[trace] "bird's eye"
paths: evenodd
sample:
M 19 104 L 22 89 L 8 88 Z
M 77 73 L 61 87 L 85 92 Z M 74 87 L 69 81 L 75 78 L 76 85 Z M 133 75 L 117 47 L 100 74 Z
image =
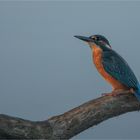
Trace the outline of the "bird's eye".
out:
M 100 39 L 100 38 L 96 36 L 93 36 L 90 38 L 96 41 L 99 41 Z
M 92 36 L 91 39 L 96 40 L 96 37 L 94 36 Z

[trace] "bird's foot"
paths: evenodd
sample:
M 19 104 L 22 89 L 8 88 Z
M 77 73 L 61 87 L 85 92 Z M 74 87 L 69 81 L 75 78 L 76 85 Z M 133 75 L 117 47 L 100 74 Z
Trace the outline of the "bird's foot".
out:
M 134 91 L 133 92 L 131 88 L 130 90 L 114 90 L 110 93 L 102 93 L 102 96 L 111 96 L 115 97 L 121 95 L 128 93 L 133 93 Z
M 110 92 L 112 93 L 102 93 L 102 96 L 114 96 L 112 97 L 118 96 L 118 93 L 114 92 Z
M 132 88 L 128 91 L 133 94 L 135 93 L 135 90 Z

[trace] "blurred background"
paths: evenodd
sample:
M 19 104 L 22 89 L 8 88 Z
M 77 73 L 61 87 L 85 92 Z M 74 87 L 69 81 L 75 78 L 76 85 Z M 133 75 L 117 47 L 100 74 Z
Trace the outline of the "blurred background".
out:
M 140 64 L 139 60 L 140 46 L 140 2 L 136 1 L 132 2 L 123 2 L 84 1 L 29 1 L 31 2 L 23 1 L 0 1 L 0 113 L 35 121 L 44 120 L 52 116 L 60 114 L 94 98 L 100 97 L 102 93 L 111 91 L 111 86 L 105 82 L 96 70 L 92 63 L 90 49 L 87 44 L 73 37 L 75 35 L 80 35 L 89 36 L 93 34 L 101 34 L 107 37 L 114 50 L 115 50 L 126 59 L 134 71 L 138 79 L 140 80 Z M 93 128 L 93 127 L 74 137 L 73 139 L 140 139 L 140 112 L 132 112 L 108 120 L 100 124 Z

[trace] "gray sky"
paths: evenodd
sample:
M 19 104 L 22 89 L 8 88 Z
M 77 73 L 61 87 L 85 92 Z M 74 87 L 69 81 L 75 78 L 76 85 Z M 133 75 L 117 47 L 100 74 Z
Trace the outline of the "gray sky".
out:
M 67 2 L 61 1 L 28 2 L 0 1 L 0 113 L 2 113 L 31 120 L 43 120 L 55 115 L 60 114 L 89 100 L 99 97 L 102 93 L 111 91 L 111 86 L 106 83 L 96 70 L 92 63 L 90 49 L 85 43 L 73 37 L 75 35 L 82 35 L 89 36 L 93 34 L 102 34 L 108 38 L 113 48 L 126 59 L 134 71 L 138 79 L 140 80 L 140 67 L 139 63 L 140 41 L 140 2 L 114 2 L 78 1 L 71 1 Z M 140 112 L 132 112 L 106 121 L 102 123 L 94 128 L 90 128 L 72 139 L 82 139 L 92 138 L 90 139 L 104 138 L 109 139 L 124 138 L 129 139 L 140 138 Z

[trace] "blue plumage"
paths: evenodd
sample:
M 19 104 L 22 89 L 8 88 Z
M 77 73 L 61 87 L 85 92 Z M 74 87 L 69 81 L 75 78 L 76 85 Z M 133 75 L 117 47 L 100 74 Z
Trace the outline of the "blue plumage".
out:
M 108 73 L 117 80 L 121 83 L 130 88 L 133 88 L 135 91 L 136 92 L 135 95 L 140 102 L 140 85 L 136 77 L 131 69 L 125 60 L 118 54 L 113 50 L 111 49 L 107 49 L 109 50 L 103 51 L 102 58 L 103 56 L 102 61 L 103 66 L 107 73 Z

